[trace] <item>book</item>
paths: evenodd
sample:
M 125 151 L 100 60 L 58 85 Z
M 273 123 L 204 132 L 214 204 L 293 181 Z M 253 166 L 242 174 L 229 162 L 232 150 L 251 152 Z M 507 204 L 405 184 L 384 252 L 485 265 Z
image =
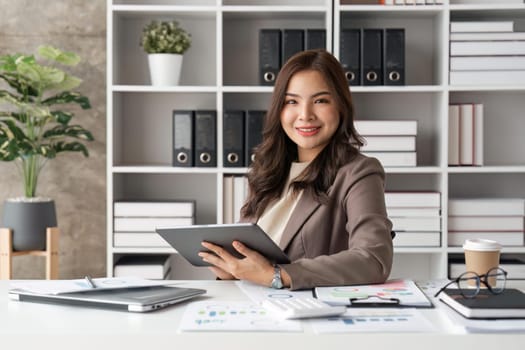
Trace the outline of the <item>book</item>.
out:
M 416 151 L 416 136 L 364 136 L 365 140 L 365 145 L 361 147 L 361 150 L 366 152 L 371 151 Z
M 462 246 L 466 240 L 471 239 L 485 239 L 497 241 L 499 243 L 503 246 L 524 246 L 524 232 L 505 232 L 503 231 L 485 232 L 453 231 L 448 231 L 448 246 Z
M 373 157 L 379 160 L 381 164 L 385 167 L 413 167 L 417 166 L 417 157 L 416 152 L 361 152 L 365 155 L 369 157 Z
M 473 165 L 474 161 L 474 108 L 472 104 L 461 104 L 459 107 L 460 116 L 459 123 L 460 121 L 459 132 L 459 165 Z
M 193 225 L 194 221 L 193 217 L 169 217 L 155 218 L 147 217 L 149 218 L 127 217 L 114 217 L 114 231 L 119 232 L 155 232 L 155 228 L 164 228 L 176 226 L 182 226 Z
M 459 105 L 449 105 L 448 135 L 449 136 L 448 149 L 448 165 L 459 165 L 460 163 L 459 158 L 460 160 L 460 114 Z
M 440 242 L 441 232 L 410 232 L 396 231 L 396 235 L 393 243 L 394 247 L 440 247 Z
M 484 164 L 484 136 L 483 109 L 484 111 L 483 104 L 473 104 L 473 108 L 474 114 L 473 118 L 474 126 L 474 141 L 473 145 L 474 149 L 473 161 L 473 165 L 480 166 Z
M 441 231 L 441 217 L 389 217 L 393 225 L 393 230 L 397 232 L 404 231 Z
M 521 85 L 525 84 L 525 70 L 504 70 L 506 71 L 496 70 L 492 71 L 486 70 L 478 70 L 474 71 L 450 71 L 449 74 L 450 85 L 466 85 L 470 86 L 475 85 Z
M 375 136 L 373 135 L 382 136 L 399 136 L 403 135 L 408 136 L 413 136 L 417 135 L 417 120 L 355 120 L 355 127 L 357 131 L 360 135 Z
M 495 216 L 525 216 L 525 199 L 517 198 L 453 198 L 448 200 L 449 216 L 488 216 L 486 215 Z
M 397 192 L 391 191 L 385 193 L 385 201 L 387 208 L 441 208 L 441 196 L 440 192 L 419 192 L 413 191 Z
M 441 212 L 440 208 L 406 208 L 386 207 L 388 216 L 395 217 L 431 217 L 440 216 Z
M 525 259 L 513 257 L 509 257 L 501 256 L 499 267 L 503 269 L 508 272 L 507 278 L 508 280 L 525 279 Z M 450 279 L 458 278 L 458 276 L 466 271 L 466 267 L 465 262 L 463 258 L 450 258 L 448 268 L 448 274 Z
M 150 279 L 155 279 L 160 280 L 165 279 L 168 277 L 171 267 L 171 262 L 170 255 L 164 254 L 160 255 L 127 255 L 120 257 L 114 266 L 114 277 L 125 277 L 132 276 Z
M 168 248 L 172 247 L 159 235 L 155 232 L 114 232 L 113 237 L 113 247 L 151 247 Z
M 450 71 L 464 71 L 503 70 L 525 70 L 525 56 L 459 56 L 450 58 Z
M 525 294 L 518 289 L 508 288 L 501 293 L 496 295 L 485 289 L 481 289 L 476 297 L 472 298 L 464 298 L 461 294 L 459 289 L 449 289 L 447 288 L 439 294 L 439 299 L 443 302 L 462 315 L 467 318 L 482 318 L 486 319 L 509 318 L 525 318 Z
M 514 21 L 450 21 L 450 33 L 459 32 L 514 32 Z
M 234 176 L 224 176 L 223 181 L 223 223 L 229 224 L 234 222 L 234 211 L 233 213 L 234 199 L 233 197 L 234 193 L 233 180 Z
M 450 56 L 496 56 L 519 55 L 525 54 L 525 41 L 454 41 L 450 41 Z
M 521 40 L 525 40 L 525 32 L 466 32 L 461 33 L 450 33 L 449 41 L 497 41 L 499 40 L 504 41 Z
M 448 230 L 451 231 L 509 231 L 524 232 L 524 216 L 450 216 L 448 219 Z
M 192 217 L 195 213 L 195 201 L 163 201 L 155 202 L 133 201 L 119 201 L 114 203 L 114 216 L 121 217 Z

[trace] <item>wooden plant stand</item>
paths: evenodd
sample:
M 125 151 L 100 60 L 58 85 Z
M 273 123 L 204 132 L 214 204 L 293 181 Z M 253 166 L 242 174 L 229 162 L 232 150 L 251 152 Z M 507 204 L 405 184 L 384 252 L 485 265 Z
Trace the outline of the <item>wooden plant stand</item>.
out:
M 46 279 L 58 279 L 58 270 L 59 266 L 58 262 L 59 240 L 59 231 L 58 227 L 51 227 L 46 229 L 46 250 L 42 251 L 38 250 L 24 251 L 13 251 L 12 246 L 12 230 L 8 228 L 0 228 L 0 280 L 8 280 L 12 278 L 12 258 L 15 256 L 29 255 L 46 257 Z

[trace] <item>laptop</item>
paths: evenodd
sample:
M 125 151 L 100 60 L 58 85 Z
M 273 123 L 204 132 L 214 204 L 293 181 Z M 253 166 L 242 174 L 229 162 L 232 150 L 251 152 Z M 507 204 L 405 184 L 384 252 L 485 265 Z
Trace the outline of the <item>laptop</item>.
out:
M 133 312 L 147 312 L 156 310 L 185 301 L 206 293 L 206 290 L 202 289 L 187 288 L 164 286 L 149 286 L 147 287 L 139 287 L 93 291 L 89 291 L 59 294 L 39 294 L 15 289 L 9 290 L 9 297 L 14 300 L 32 302 L 93 307 Z

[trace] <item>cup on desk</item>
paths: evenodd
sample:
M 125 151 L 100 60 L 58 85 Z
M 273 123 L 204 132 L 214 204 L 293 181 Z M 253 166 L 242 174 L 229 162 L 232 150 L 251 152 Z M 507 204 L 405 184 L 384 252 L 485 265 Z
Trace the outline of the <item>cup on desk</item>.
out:
M 498 267 L 499 265 L 501 246 L 498 242 L 492 240 L 480 239 L 465 240 L 463 247 L 465 256 L 466 270 L 474 272 L 481 276 L 487 273 L 490 269 Z M 488 282 L 491 286 L 495 286 L 495 278 L 489 278 Z M 475 281 L 468 280 L 468 284 L 475 287 Z M 486 288 L 486 286 L 481 283 L 481 288 Z

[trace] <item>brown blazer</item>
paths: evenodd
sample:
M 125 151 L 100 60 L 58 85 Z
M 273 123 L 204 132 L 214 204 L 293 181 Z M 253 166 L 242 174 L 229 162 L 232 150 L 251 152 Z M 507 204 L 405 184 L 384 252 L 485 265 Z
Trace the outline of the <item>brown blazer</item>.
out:
M 392 266 L 393 250 L 391 235 L 392 224 L 387 216 L 384 195 L 384 184 L 385 174 L 381 165 L 376 159 L 359 155 L 349 163 L 339 169 L 333 184 L 328 190 L 329 201 L 326 205 L 318 203 L 307 191 L 303 193 L 284 230 L 280 246 L 293 263 L 280 265 L 291 276 L 291 290 L 311 288 L 321 286 L 379 283 L 384 282 L 389 275 Z M 255 223 L 258 219 L 243 217 L 241 221 Z

